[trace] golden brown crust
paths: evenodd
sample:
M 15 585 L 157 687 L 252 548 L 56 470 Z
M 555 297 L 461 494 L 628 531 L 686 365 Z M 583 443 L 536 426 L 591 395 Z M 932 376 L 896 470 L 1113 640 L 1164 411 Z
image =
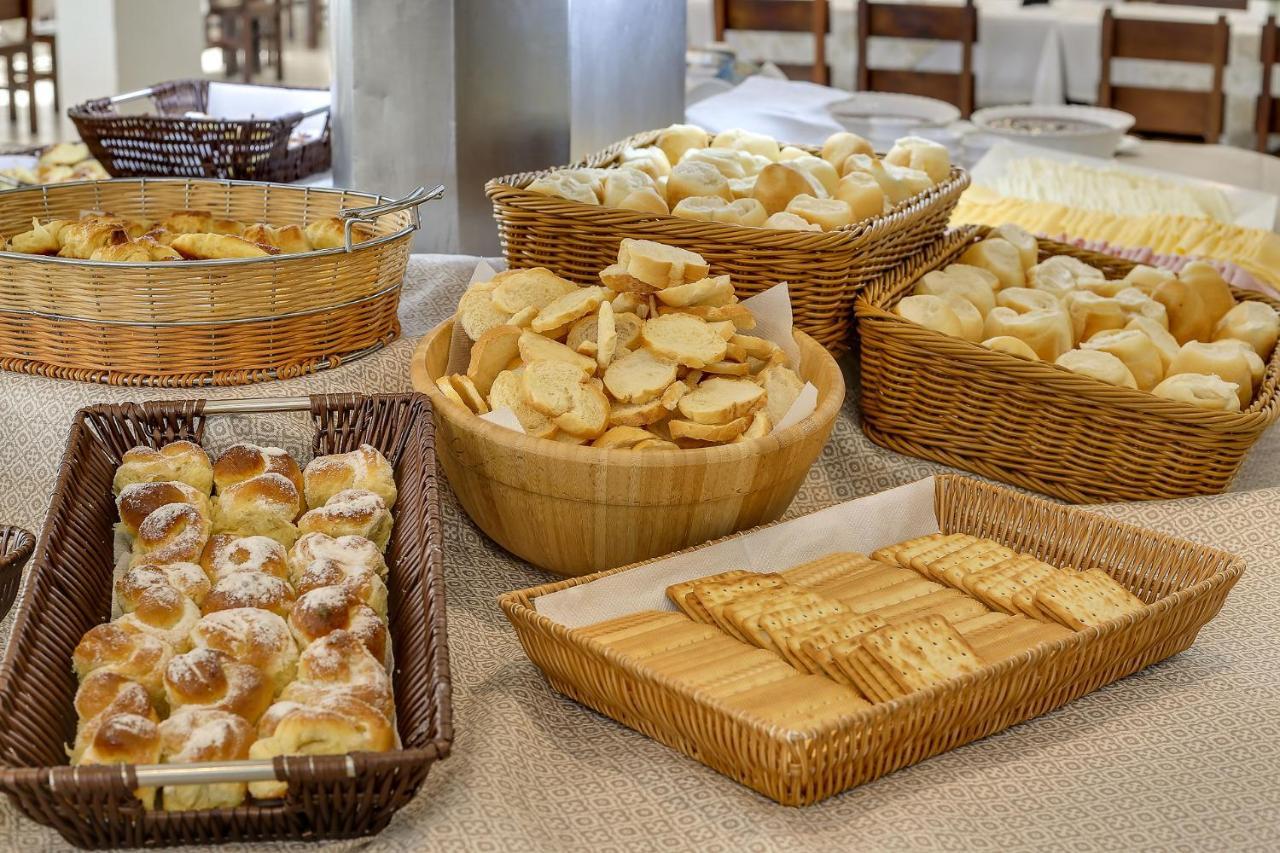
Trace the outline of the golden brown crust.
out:
M 164 673 L 164 684 L 169 703 L 175 714 L 180 708 L 193 706 L 229 712 L 244 718 L 252 723 L 258 720 L 271 703 L 275 692 L 273 684 L 257 667 L 237 661 L 228 653 L 208 648 L 198 648 L 170 659 Z
M 289 617 L 289 625 L 299 645 L 304 649 L 314 642 L 337 631 L 346 631 L 356 636 L 376 659 L 385 665 L 388 660 L 389 641 L 386 627 L 375 611 L 354 596 L 343 586 L 324 586 L 309 591 L 298 599 Z
M 301 470 L 292 456 L 282 449 L 243 443 L 228 447 L 213 463 L 213 479 L 219 493 L 233 485 L 265 473 L 277 473 L 290 480 L 300 495 L 303 490 L 303 479 Z
M 214 534 L 202 554 L 200 563 L 211 582 L 215 583 L 226 575 L 241 571 L 258 571 L 283 579 L 289 579 L 289 569 L 286 551 L 280 543 L 266 536 L 241 536 L 234 534 Z
M 293 608 L 295 596 L 292 587 L 285 581 L 275 576 L 261 572 L 244 571 L 227 574 L 216 583 L 204 602 L 203 610 L 206 614 L 223 610 L 247 607 L 266 610 L 286 618 Z
M 121 522 L 130 535 L 136 536 L 139 528 L 148 515 L 167 503 L 188 504 L 197 508 L 207 517 L 210 512 L 209 500 L 205 494 L 181 481 L 133 483 L 122 489 L 117 499 L 117 507 Z
M 381 550 L 385 550 L 391 533 L 392 518 L 382 498 L 372 492 L 360 489 L 348 489 L 332 496 L 324 507 L 310 510 L 299 519 L 298 530 L 303 534 L 317 532 L 336 537 L 348 535 L 357 535 L 370 539 Z

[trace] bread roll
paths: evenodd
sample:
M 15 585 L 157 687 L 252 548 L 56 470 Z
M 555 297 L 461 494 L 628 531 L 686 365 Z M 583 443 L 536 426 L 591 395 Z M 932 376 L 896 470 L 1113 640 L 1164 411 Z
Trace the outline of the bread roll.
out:
M 742 178 L 729 179 L 729 183 L 731 191 L 735 199 L 751 198 L 753 193 L 757 176 L 753 174 Z
M 692 149 L 682 157 L 680 163 L 689 163 L 698 162 L 705 163 L 713 167 L 724 177 L 729 180 L 740 179 L 757 173 L 762 166 L 755 163 L 753 158 L 740 156 L 743 152 L 721 148 Z
M 781 148 L 778 161 L 787 161 L 806 156 L 813 156 L 807 151 L 794 145 L 786 145 Z
M 1055 362 L 1059 366 L 1078 374 L 1088 376 L 1111 385 L 1136 389 L 1136 382 L 1132 374 L 1123 362 L 1115 356 L 1104 351 L 1074 349 L 1062 354 Z
M 139 595 L 132 610 L 120 616 L 116 621 L 120 627 L 151 635 L 163 642 L 180 655 L 191 647 L 190 632 L 200 619 L 200 610 L 191 600 L 170 586 L 152 586 Z
M 1128 316 L 1120 303 L 1113 299 L 1099 296 L 1087 291 L 1072 291 L 1067 294 L 1064 300 L 1064 304 L 1072 321 L 1074 341 L 1087 341 L 1100 331 L 1123 329 L 1128 321 Z
M 940 296 L 955 294 L 969 301 L 980 313 L 984 317 L 995 305 L 996 296 L 991 287 L 979 279 L 960 275 L 953 275 L 943 271 L 932 271 L 927 273 L 917 282 L 914 292 L 918 294 L 930 294 Z
M 294 680 L 298 662 L 298 650 L 286 622 L 277 614 L 254 608 L 240 608 L 215 612 L 204 616 L 191 630 L 190 638 L 193 647 L 212 649 L 225 653 L 237 661 L 257 667 L 267 676 L 277 693 Z
M 960 337 L 974 343 L 978 343 L 984 339 L 984 316 L 973 303 L 956 293 L 946 293 L 941 296 L 952 310 L 959 321 L 961 332 Z
M 357 449 L 349 452 L 316 457 L 306 467 L 303 474 L 305 495 L 308 508 L 324 506 L 336 493 L 350 489 L 363 489 L 375 493 L 390 507 L 394 507 L 397 497 L 397 492 L 392 465 L 377 448 L 369 444 L 361 444 Z
M 761 171 L 757 177 L 752 196 L 763 205 L 769 215 L 786 209 L 791 200 L 798 195 L 805 194 L 816 197 L 822 197 L 826 195 L 825 191 L 818 182 L 807 173 L 789 163 L 773 163 Z
M 853 153 L 847 157 L 840 167 L 840 172 L 843 177 L 853 173 L 864 173 L 870 175 L 882 184 L 889 179 L 883 163 L 873 155 L 857 153 Z
M 1232 339 L 1224 339 L 1213 343 L 1220 345 L 1230 345 L 1236 347 L 1244 357 L 1249 367 L 1253 385 L 1255 389 L 1259 386 L 1266 372 L 1267 364 L 1257 354 L 1250 345 L 1243 341 Z
M 250 746 L 254 740 L 254 731 L 251 722 L 233 713 L 211 708 L 188 707 L 159 725 L 160 759 L 163 763 L 180 764 L 242 760 L 248 758 Z M 163 788 L 163 808 L 167 811 L 181 811 L 236 807 L 244 802 L 248 784 L 242 782 L 219 782 L 210 784 L 167 786 Z
M 1170 332 L 1181 345 L 1191 341 L 1208 341 L 1212 335 L 1213 325 L 1209 320 L 1209 315 L 1198 290 L 1179 278 L 1171 278 L 1156 285 L 1151 292 L 1152 298 L 1166 308 Z
M 942 297 L 930 295 L 915 295 L 902 298 L 894 308 L 894 312 L 905 319 L 916 324 L 952 337 L 963 337 L 963 327 L 951 305 Z
M 1178 278 L 1185 282 L 1196 291 L 1204 308 L 1207 324 L 1211 331 L 1226 313 L 1235 307 L 1236 303 L 1228 284 L 1213 266 L 1203 261 L 1192 261 L 1184 266 L 1178 274 Z M 1198 338 L 1203 341 L 1208 338 Z
M 38 219 L 32 218 L 32 230 L 17 234 L 11 239 L 9 249 L 12 251 L 26 254 L 57 255 L 62 245 L 60 236 L 65 229 L 76 222 L 72 220 L 52 220 L 42 224 Z
M 803 218 L 793 213 L 782 211 L 768 217 L 763 227 L 780 230 L 822 231 L 821 226 L 809 222 Z
M 1011 287 L 1002 289 L 994 295 L 996 303 L 1001 306 L 1011 308 L 1020 314 L 1035 310 L 1061 310 L 1060 302 L 1052 295 L 1046 292 L 1023 287 Z
M 325 587 L 336 587 L 368 606 L 382 621 L 387 619 L 388 590 L 383 580 L 373 567 L 353 565 L 334 559 L 318 559 L 300 568 L 295 577 L 295 589 L 299 597 L 303 597 L 311 591 Z
M 1039 361 L 1037 354 L 1032 348 L 1020 339 L 1005 335 L 990 338 L 981 342 L 981 346 L 994 351 L 1002 352 L 1015 357 L 1030 361 Z
M 143 446 L 136 447 L 126 451 L 113 480 L 113 492 L 118 495 L 124 487 L 132 483 L 176 481 L 186 483 L 206 495 L 211 494 L 213 483 L 212 465 L 206 452 L 197 444 L 181 440 L 168 443 L 159 450 Z
M 134 610 L 145 592 L 154 587 L 168 587 L 190 599 L 197 606 L 201 605 L 211 590 L 210 580 L 201 567 L 193 563 L 178 562 L 165 565 L 138 565 L 126 569 L 115 582 L 116 600 L 121 610 L 127 612 Z
M 284 254 L 297 254 L 311 251 L 311 247 L 302 228 L 297 225 L 275 226 L 263 223 L 257 223 L 247 227 L 242 236 L 247 241 L 275 248 Z
M 301 494 L 303 483 L 302 473 L 296 461 L 283 448 L 265 447 L 254 444 L 242 443 L 233 445 L 221 453 L 213 464 L 213 475 L 215 484 L 220 492 L 236 484 L 264 473 L 277 473 L 289 479 Z
M 1167 330 L 1168 322 L 1168 316 L 1165 307 L 1137 288 L 1129 286 L 1115 292 L 1111 297 L 1120 304 L 1127 317 L 1141 316 L 1151 320 Z
M 158 725 L 147 717 L 125 713 L 108 718 L 98 727 L 88 745 L 80 757 L 80 765 L 143 764 L 154 764 L 160 761 L 160 737 Z M 155 788 L 138 788 L 134 793 L 148 810 L 154 807 Z
M 115 673 L 99 670 L 88 675 L 79 686 L 73 703 L 78 717 L 76 734 L 70 754 L 71 764 L 78 764 L 101 724 L 106 720 L 121 714 L 133 714 L 159 723 L 159 717 L 145 688 L 137 682 Z
M 288 616 L 295 602 L 294 590 L 288 582 L 278 577 L 261 572 L 241 571 L 227 574 L 217 581 L 203 603 L 201 609 L 204 614 L 239 608 L 256 608 L 272 612 L 283 617 Z
M 728 201 L 718 196 L 693 196 L 682 200 L 671 209 L 671 215 L 678 217 L 692 220 L 709 222 L 714 221 L 714 213 L 718 210 L 725 210 L 728 206 Z
M 713 221 L 751 227 L 763 227 L 768 217 L 763 205 L 753 198 L 740 198 L 717 210 L 713 214 Z
M 1247 408 L 1252 397 L 1253 385 L 1253 376 L 1249 361 L 1239 347 L 1228 341 L 1208 343 L 1197 341 L 1189 341 L 1184 343 L 1170 365 L 1168 372 L 1170 376 L 1184 373 L 1216 375 L 1227 383 L 1235 383 L 1241 409 Z
M 672 163 L 661 148 L 654 146 L 648 146 L 640 148 L 626 148 L 619 157 L 620 167 L 640 171 L 648 175 L 655 180 L 668 176 L 672 168 Z
M 394 715 L 391 684 L 386 668 L 367 648 L 361 639 L 349 631 L 338 629 L 312 641 L 299 656 L 297 681 L 302 685 L 328 690 L 339 690 L 370 705 L 388 717 Z
M 1118 357 L 1132 373 L 1138 389 L 1146 391 L 1151 389 L 1164 378 L 1164 368 L 1158 348 L 1145 333 L 1135 330 L 1114 329 L 1098 332 L 1080 345 L 1082 349 L 1106 352 Z
M 734 128 L 719 132 L 710 145 L 715 148 L 725 148 L 744 151 L 776 161 L 780 158 L 780 151 L 777 141 L 766 135 L 753 132 L 740 128 Z
M 97 625 L 85 633 L 72 653 L 72 666 L 82 683 L 92 674 L 100 671 L 113 673 L 138 683 L 145 689 L 152 704 L 160 710 L 168 708 L 162 682 L 162 672 L 175 651 L 168 643 L 149 633 L 143 632 L 132 626 L 112 622 Z
M 822 146 L 820 156 L 843 174 L 843 165 L 852 154 L 859 154 L 871 157 L 875 156 L 874 148 L 869 141 L 862 137 L 849 132 L 837 132 L 827 137 Z
M 1147 317 L 1141 316 L 1131 316 L 1124 329 L 1142 331 L 1152 342 L 1161 358 L 1162 375 L 1168 375 L 1168 369 L 1180 348 L 1177 342 L 1165 327 Z
M 194 507 L 206 518 L 210 518 L 211 506 L 208 497 L 202 492 L 180 481 L 133 483 L 123 488 L 118 495 L 116 503 L 122 529 L 130 535 L 136 537 L 139 527 L 150 514 L 165 504 L 187 504 Z
M 1038 263 L 1038 242 L 1034 235 L 1017 225 L 1010 223 L 1005 223 L 995 228 L 990 232 L 989 236 L 1005 239 L 1018 249 L 1024 270 L 1029 270 Z
M 1239 303 L 1220 318 L 1213 331 L 1213 340 L 1236 339 L 1248 343 L 1261 358 L 1268 358 L 1275 346 L 1280 335 L 1280 316 L 1271 306 L 1259 301 L 1248 300 Z
M 1134 267 L 1124 276 L 1124 280 L 1128 282 L 1135 287 L 1150 295 L 1158 285 L 1176 277 L 1171 271 L 1140 264 Z
M 661 214 L 669 214 L 669 209 L 663 194 L 656 187 L 651 189 L 642 189 L 633 191 L 617 202 L 616 208 L 631 210 L 644 213 Z
M 301 586 L 301 575 L 316 561 L 336 562 L 353 570 L 369 569 L 385 580 L 389 573 L 382 554 L 373 542 L 361 536 L 347 536 L 333 537 L 320 533 L 311 533 L 302 535 L 289 553 L 290 579 L 297 586 Z
M 885 165 L 884 170 L 884 175 L 881 181 L 881 185 L 891 205 L 897 205 L 905 202 L 930 189 L 932 185 L 928 175 L 924 172 L 916 169 L 891 165 Z
M 791 199 L 786 208 L 786 212 L 794 214 L 818 226 L 823 230 L 832 230 L 852 223 L 852 211 L 848 204 L 838 199 L 818 198 L 808 194 L 800 194 Z
M 1073 343 L 1070 317 L 1059 308 L 1033 310 L 1020 314 L 1008 307 L 997 306 L 987 315 L 984 326 L 984 338 L 1010 336 L 1020 339 L 1033 349 L 1041 361 L 1054 362 L 1063 353 L 1071 349 Z
M 996 275 L 987 269 L 963 263 L 954 263 L 948 265 L 943 271 L 951 276 L 964 278 L 987 285 L 993 292 L 1000 289 L 1000 282 Z
M 853 222 L 880 215 L 885 211 L 887 202 L 884 192 L 879 183 L 872 175 L 862 172 L 853 172 L 841 178 L 832 194 L 833 197 L 850 205 Z
M 615 169 L 604 179 L 602 187 L 602 195 L 601 199 L 604 205 L 612 207 L 617 207 L 623 199 L 633 192 L 640 190 L 654 190 L 656 185 L 652 177 L 641 171 L 633 169 Z
M 1026 275 L 1023 270 L 1021 256 L 1017 248 L 1006 240 L 999 238 L 990 238 L 971 246 L 960 256 L 959 262 L 985 269 L 994 274 L 1000 282 L 1000 287 L 1023 287 L 1026 283 Z
M 133 546 L 133 563 L 165 564 L 179 562 L 198 562 L 211 533 L 210 521 L 201 510 L 188 504 L 170 503 L 162 506 L 150 513 L 140 525 Z
M 949 177 L 951 168 L 950 155 L 945 146 L 931 140 L 913 136 L 899 138 L 884 158 L 884 162 L 895 166 L 906 167 L 923 172 L 928 176 L 932 184 L 941 183 Z
M 265 536 L 274 539 L 286 548 L 291 547 L 299 534 L 294 524 L 303 509 L 302 496 L 292 481 L 279 473 L 265 473 L 240 482 L 221 490 L 214 502 L 214 532 L 242 536 Z
M 679 163 L 685 152 L 691 149 L 706 148 L 710 142 L 709 134 L 701 128 L 692 125 L 682 124 L 674 124 L 659 133 L 654 145 L 663 152 L 669 162 L 674 165 Z
M 273 701 L 274 688 L 271 682 L 257 667 L 238 661 L 224 652 L 206 648 L 198 648 L 172 658 L 164 670 L 164 682 L 170 708 L 175 715 L 181 708 L 208 708 L 237 715 L 255 724 Z
M 312 589 L 299 598 L 288 619 L 289 626 L 298 645 L 304 650 L 314 642 L 338 630 L 347 631 L 356 636 L 374 657 L 385 666 L 389 664 L 390 643 L 386 626 L 374 610 L 340 586 L 326 586 Z
M 734 197 L 727 180 L 716 168 L 705 162 L 682 162 L 674 167 L 667 183 L 666 201 L 673 210 L 684 199 L 697 196 L 716 196 L 731 202 Z
M 840 180 L 840 176 L 832 165 L 823 159 L 810 155 L 806 155 L 785 161 L 805 172 L 822 186 L 827 195 L 834 195 L 838 184 Z
M 1198 408 L 1212 411 L 1237 412 L 1241 409 L 1237 386 L 1214 375 L 1183 373 L 1168 376 L 1151 391 L 1157 396 L 1189 404 Z
M 228 575 L 238 572 L 260 572 L 284 579 L 289 579 L 289 567 L 285 548 L 273 538 L 257 535 L 244 537 L 232 534 L 215 534 L 210 539 L 200 558 L 200 564 L 211 583 L 216 583 Z
M 1064 255 L 1055 255 L 1031 267 L 1027 273 L 1028 286 L 1034 289 L 1045 291 L 1061 298 L 1078 289 L 1080 282 L 1092 280 L 1103 281 L 1105 277 L 1102 272 L 1070 256 Z
M 298 531 L 302 534 L 319 531 L 333 537 L 356 535 L 370 539 L 381 551 L 385 551 L 391 534 L 392 518 L 385 502 L 379 495 L 363 489 L 353 488 L 334 494 L 323 507 L 310 510 L 298 520 Z
M 526 191 L 543 195 L 561 198 L 586 204 L 596 205 L 600 203 L 599 197 L 592 184 L 569 172 L 562 171 L 540 176 L 525 187 Z M 308 227 L 308 236 L 312 232 Z

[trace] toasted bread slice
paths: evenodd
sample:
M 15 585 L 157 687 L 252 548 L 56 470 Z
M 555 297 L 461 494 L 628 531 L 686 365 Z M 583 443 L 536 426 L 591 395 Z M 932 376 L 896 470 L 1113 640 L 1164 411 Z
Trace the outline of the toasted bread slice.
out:
M 682 415 L 691 421 L 707 425 L 722 424 L 750 414 L 765 401 L 765 390 L 749 379 L 712 377 L 703 381 L 692 391 L 681 398 L 678 407 Z

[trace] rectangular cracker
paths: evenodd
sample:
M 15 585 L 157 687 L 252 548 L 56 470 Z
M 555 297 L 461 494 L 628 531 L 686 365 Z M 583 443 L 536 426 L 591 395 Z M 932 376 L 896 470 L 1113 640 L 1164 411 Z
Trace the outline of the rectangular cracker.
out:
M 985 540 L 929 564 L 927 574 L 933 579 L 963 590 L 962 579 L 969 574 L 993 566 L 1017 556 L 1013 550 Z
M 848 678 L 833 661 L 832 648 L 840 643 L 854 640 L 873 630 L 884 626 L 886 622 L 880 614 L 871 613 L 863 615 L 847 614 L 826 624 L 822 628 L 803 638 L 799 644 L 799 655 L 807 665 L 801 668 L 826 675 L 836 681 L 847 682 Z
M 753 573 L 744 570 L 738 569 L 671 585 L 666 588 L 666 594 L 669 600 L 690 618 L 698 621 L 710 623 L 710 616 L 692 596 L 692 591 L 699 585 L 723 582 L 735 580 L 748 576 Z
M 739 641 L 763 648 L 770 648 L 767 642 L 762 643 L 758 636 L 753 636 L 753 629 L 745 624 L 750 618 L 786 605 L 777 593 L 781 589 L 763 589 L 744 594 L 725 604 L 716 612 L 712 614 L 714 622 L 724 631 Z
M 718 635 L 718 631 L 715 627 L 691 622 L 666 626 L 640 634 L 609 642 L 609 646 L 620 654 L 639 660 L 678 648 L 682 648 L 702 642 Z
M 935 542 L 942 538 L 944 534 L 938 532 L 880 548 L 875 551 L 870 555 L 873 560 L 899 565 L 898 554 L 907 549 L 912 548 L 928 543 Z
M 927 575 L 926 571 L 928 564 L 950 554 L 955 553 L 981 541 L 976 537 L 966 534 L 948 534 L 930 547 L 913 551 L 907 550 L 899 554 L 899 562 L 906 561 L 906 565 L 919 573 Z
M 873 592 L 909 580 L 919 580 L 920 576 L 911 569 L 887 564 L 876 564 L 859 571 L 845 579 L 820 585 L 813 588 L 815 592 L 835 599 L 852 598 Z
M 1061 625 L 1044 623 L 1021 616 L 1010 616 L 1007 624 L 968 634 L 966 639 L 984 661 L 991 663 L 1026 652 L 1038 645 L 1071 636 L 1073 632 Z
M 1034 557 L 1019 556 L 985 569 L 971 573 L 962 579 L 962 586 L 966 592 L 996 610 L 1011 614 L 1018 612 L 1000 598 L 989 593 L 988 588 L 994 584 L 998 584 L 1021 571 L 1034 562 Z
M 836 600 L 810 594 L 811 600 L 800 600 L 789 602 L 787 606 L 763 615 L 757 621 L 758 627 L 770 638 L 770 645 L 781 653 L 787 637 L 803 629 L 813 622 L 849 612 L 849 608 Z
M 848 576 L 858 570 L 876 564 L 864 555 L 854 552 L 836 552 L 810 562 L 789 568 L 777 573 L 789 583 L 807 587 L 818 586 Z
M 1016 573 L 997 575 L 974 584 L 975 595 L 990 603 L 996 608 L 1012 614 L 1033 615 L 1018 607 L 1015 598 L 1019 593 L 1032 587 L 1045 578 L 1060 571 L 1054 567 L 1031 558 Z
M 843 657 L 838 659 L 848 675 L 854 678 L 856 686 L 871 701 L 886 702 L 905 694 L 881 664 L 868 653 L 860 638 Z
M 1037 586 L 1035 597 L 1037 605 L 1067 627 L 1078 630 L 1098 625 L 1143 608 L 1145 604 L 1102 570 L 1090 569 L 1082 572 L 1062 572 Z
M 724 606 L 738 598 L 746 594 L 779 587 L 784 585 L 785 581 L 775 574 L 752 574 L 727 581 L 696 585 L 690 593 L 706 612 L 713 623 L 719 623 Z
M 899 619 L 910 618 L 927 615 L 940 615 L 954 625 L 958 622 L 991 612 L 989 608 L 980 601 L 954 589 L 944 588 L 934 592 L 881 608 L 878 612 L 889 622 Z
M 1053 618 L 1035 603 L 1034 589 L 1047 578 L 1067 570 L 1061 570 L 1038 561 L 1035 565 L 1029 566 L 1010 578 L 1011 583 L 1017 584 L 1021 587 L 1012 597 L 1011 601 L 1016 612 L 1040 621 L 1053 622 Z
M 733 658 L 749 647 L 723 635 L 717 635 L 702 642 L 653 655 L 645 660 L 645 667 L 666 673 L 681 671 L 691 662 L 706 665 Z
M 983 664 L 978 655 L 949 622 L 939 616 L 928 616 L 892 623 L 863 637 L 861 643 L 867 654 L 879 663 L 904 691 L 914 691 L 979 670 Z
M 679 624 L 687 624 L 690 620 L 682 614 L 669 611 L 641 611 L 612 619 L 573 629 L 573 633 L 580 637 L 588 638 L 607 643 L 668 626 Z
M 916 575 L 914 578 L 864 594 L 837 598 L 843 603 L 847 605 L 856 613 L 868 613 L 943 589 L 941 585 Z
M 967 640 L 970 634 L 1003 624 L 1013 617 L 997 611 L 988 611 L 982 615 L 963 620 L 959 622 L 953 622 L 954 626 Z

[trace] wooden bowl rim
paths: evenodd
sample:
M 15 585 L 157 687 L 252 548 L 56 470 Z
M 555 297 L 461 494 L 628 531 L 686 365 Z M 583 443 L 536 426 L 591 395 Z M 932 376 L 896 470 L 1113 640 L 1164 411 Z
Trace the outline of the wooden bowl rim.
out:
M 837 362 L 827 349 L 797 327 L 792 333 L 803 354 L 819 355 L 819 374 L 830 374 L 832 391 L 819 399 L 814 411 L 802 420 L 777 433 L 739 443 L 729 443 L 702 448 L 649 450 L 643 451 L 575 445 L 529 436 L 483 420 L 465 407 L 444 397 L 436 386 L 434 377 L 427 372 L 426 357 L 438 335 L 451 336 L 454 318 L 450 317 L 423 336 L 412 355 L 411 380 L 415 390 L 427 395 L 435 409 L 459 424 L 460 428 L 477 433 L 488 441 L 541 458 L 597 464 L 624 463 L 631 466 L 666 468 L 730 463 L 744 458 L 771 454 L 799 442 L 822 425 L 833 422 L 844 401 L 846 390 L 843 375 Z

